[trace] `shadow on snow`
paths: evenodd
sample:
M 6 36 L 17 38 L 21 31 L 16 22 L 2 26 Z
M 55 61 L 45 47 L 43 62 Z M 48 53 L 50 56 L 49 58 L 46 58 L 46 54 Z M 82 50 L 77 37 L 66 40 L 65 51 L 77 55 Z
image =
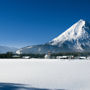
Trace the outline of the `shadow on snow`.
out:
M 27 87 L 23 84 L 10 83 L 0 83 L 0 90 L 52 90 L 50 89 L 38 88 L 31 87 Z M 55 90 L 66 90 L 64 89 L 52 89 Z

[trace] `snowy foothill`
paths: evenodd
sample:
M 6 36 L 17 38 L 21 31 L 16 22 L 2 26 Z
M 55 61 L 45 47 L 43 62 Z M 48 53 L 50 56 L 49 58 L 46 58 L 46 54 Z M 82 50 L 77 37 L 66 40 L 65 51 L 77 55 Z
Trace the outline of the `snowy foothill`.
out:
M 29 87 L 39 88 L 43 89 L 44 88 L 49 89 L 53 89 L 53 90 L 57 89 L 64 90 L 62 89 L 69 90 L 90 90 L 90 60 L 67 60 L 51 59 L 0 59 L 0 83 L 14 83 L 23 84 Z M 27 89 L 20 89 L 23 90 L 27 90 Z M 0 84 L 0 88 L 1 86 L 3 84 Z M 29 88 L 28 90 L 31 90 Z M 33 88 L 32 90 L 34 90 Z

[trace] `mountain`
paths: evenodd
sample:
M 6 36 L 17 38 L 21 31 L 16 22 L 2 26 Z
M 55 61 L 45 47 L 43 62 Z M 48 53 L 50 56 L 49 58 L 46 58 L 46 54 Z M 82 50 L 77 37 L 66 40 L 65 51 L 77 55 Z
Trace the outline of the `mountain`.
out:
M 15 53 L 17 49 L 17 48 L 5 46 L 0 46 L 0 53 L 4 53 L 11 52 Z
M 56 51 L 59 52 L 60 50 L 59 51 L 57 46 L 54 46 L 46 44 L 42 44 L 40 45 L 34 45 L 25 47 L 20 49 L 15 52 L 18 54 L 30 54 L 28 53 L 37 54 L 43 54 L 49 52 L 47 51 L 52 51 L 52 53 L 55 53 Z
M 51 53 L 66 52 L 90 52 L 90 23 L 84 20 L 81 19 L 73 25 L 63 33 L 61 34 L 57 37 L 45 44 L 39 45 L 35 45 L 22 48 L 17 51 L 17 53 L 20 53 L 18 54 L 23 53 L 47 53 L 49 51 L 53 52 Z
M 82 20 L 80 20 L 76 23 L 73 25 L 63 33 L 57 37 L 53 39 L 53 40 L 49 42 L 49 46 L 50 45 L 56 46 L 55 45 L 61 48 L 66 48 L 66 50 L 74 51 L 78 52 L 76 51 L 89 51 L 90 49 L 90 23 L 81 19 Z

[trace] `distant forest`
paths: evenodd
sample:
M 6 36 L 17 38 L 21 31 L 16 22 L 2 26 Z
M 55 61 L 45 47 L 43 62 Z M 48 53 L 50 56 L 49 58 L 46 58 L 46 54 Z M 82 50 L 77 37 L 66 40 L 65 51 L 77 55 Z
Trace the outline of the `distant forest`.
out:
M 30 56 L 30 58 L 44 58 L 45 54 L 21 54 L 19 55 L 11 53 L 13 52 L 8 52 L 5 54 L 0 54 L 0 58 L 22 58 L 24 56 Z M 74 57 L 81 56 L 86 56 L 86 57 L 90 56 L 90 52 L 82 52 L 84 53 L 79 52 L 75 52 L 71 53 L 72 52 L 68 53 L 64 53 L 66 52 L 62 53 L 52 53 L 54 54 L 51 53 L 52 58 L 53 57 L 60 56 L 68 56 L 73 55 Z M 19 57 L 14 57 L 16 55 Z

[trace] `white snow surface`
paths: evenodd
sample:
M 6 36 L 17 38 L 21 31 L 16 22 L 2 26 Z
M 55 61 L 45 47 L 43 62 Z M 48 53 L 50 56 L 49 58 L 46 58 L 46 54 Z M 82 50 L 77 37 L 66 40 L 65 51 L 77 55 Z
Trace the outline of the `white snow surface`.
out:
M 63 38 L 63 42 L 65 40 L 70 40 L 79 38 L 82 34 L 83 33 L 85 33 L 83 28 L 81 28 L 85 25 L 85 21 L 81 19 L 82 20 L 80 20 L 76 23 L 73 25 L 63 33 L 54 39 L 52 40 L 55 41 L 60 42 Z
M 90 90 L 90 60 L 67 60 L 51 59 L 0 59 L 0 82 L 7 83 L 14 83 L 27 84 L 29 86 L 41 88 L 53 89 L 53 90 L 57 89 L 74 90 Z

